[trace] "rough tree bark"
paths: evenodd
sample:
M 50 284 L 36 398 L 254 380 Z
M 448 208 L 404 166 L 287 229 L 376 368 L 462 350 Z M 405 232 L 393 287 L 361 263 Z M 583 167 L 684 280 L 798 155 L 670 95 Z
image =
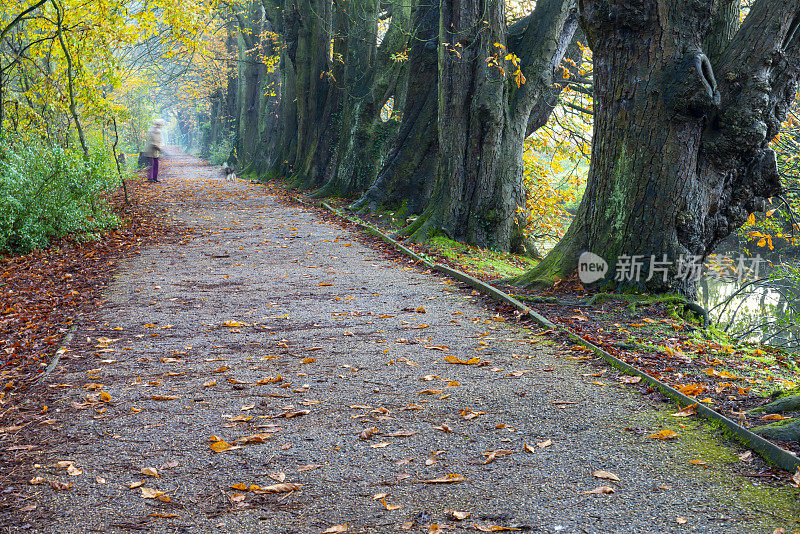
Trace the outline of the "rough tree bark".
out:
M 629 256 L 641 256 L 642 278 L 626 283 L 655 292 L 672 291 L 695 297 L 696 282 L 677 271 L 681 256 L 705 258 L 720 241 L 745 222 L 749 213 L 762 210 L 766 199 L 781 193 L 774 152 L 768 147 L 795 96 L 798 67 L 800 0 L 757 0 L 736 32 L 737 12 L 728 2 L 674 2 L 667 0 L 583 0 L 580 19 L 594 53 L 594 145 L 586 191 L 574 221 L 564 238 L 537 267 L 515 282 L 527 286 L 551 283 L 554 278 L 565 278 L 576 268 L 579 254 L 588 250 L 603 257 L 611 267 L 604 281 L 611 282 L 619 266 L 630 265 Z M 651 257 L 669 267 L 666 275 L 659 272 L 649 280 Z M 703 49 L 704 43 L 712 48 L 713 63 Z
M 438 138 L 440 154 L 437 181 L 431 201 L 423 214 L 404 231 L 414 240 L 424 240 L 440 230 L 451 238 L 494 249 L 525 251 L 522 227 L 517 217 L 517 208 L 525 204 L 522 151 L 529 119 L 535 106 L 543 105 L 557 69 L 577 26 L 576 6 L 572 0 L 540 0 L 533 11 L 515 30 L 521 36 L 514 40 L 515 49 L 508 49 L 504 3 L 498 0 L 441 0 L 440 15 Z M 519 84 L 498 67 L 514 70 L 512 62 L 504 60 L 507 49 L 518 56 L 525 82 Z
M 437 128 L 438 106 L 438 73 L 437 54 L 439 15 L 439 2 L 421 2 L 412 13 L 412 39 L 409 53 L 408 68 L 409 75 L 405 103 L 402 109 L 402 122 L 391 149 L 374 182 L 362 197 L 349 208 L 353 210 L 368 209 L 373 212 L 380 208 L 395 207 L 405 204 L 406 213 L 421 213 L 430 199 L 438 165 L 438 133 Z
M 392 132 L 389 126 L 381 120 L 381 111 L 398 86 L 405 71 L 402 64 L 393 60 L 392 55 L 403 51 L 408 43 L 408 23 L 410 16 L 411 4 L 406 0 L 397 0 L 391 3 L 391 21 L 382 41 L 378 46 L 378 21 L 382 6 L 377 0 L 352 0 L 342 5 L 343 16 L 350 21 L 347 31 L 347 40 L 343 84 L 344 92 L 337 149 L 338 158 L 331 178 L 315 196 L 349 196 L 362 193 L 375 179 L 383 150 Z

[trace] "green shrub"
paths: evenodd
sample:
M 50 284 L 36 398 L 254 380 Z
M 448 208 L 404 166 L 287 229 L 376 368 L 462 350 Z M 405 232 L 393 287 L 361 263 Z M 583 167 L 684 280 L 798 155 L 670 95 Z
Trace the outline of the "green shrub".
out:
M 232 141 L 229 139 L 225 139 L 218 144 L 211 147 L 209 151 L 208 161 L 214 165 L 221 165 L 227 161 L 231 153 L 232 147 Z
M 93 146 L 87 162 L 81 152 L 17 138 L 0 140 L 0 252 L 23 253 L 35 248 L 45 247 L 51 239 L 71 234 L 84 237 L 98 231 L 118 224 L 118 218 L 110 211 L 101 194 L 118 186 L 119 181 L 113 156 L 99 146 Z

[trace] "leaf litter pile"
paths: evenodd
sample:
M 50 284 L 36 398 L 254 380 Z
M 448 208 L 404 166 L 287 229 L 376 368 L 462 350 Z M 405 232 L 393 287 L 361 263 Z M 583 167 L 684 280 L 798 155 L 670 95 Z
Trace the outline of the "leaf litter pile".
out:
M 102 293 L 121 260 L 137 253 L 142 246 L 177 239 L 187 229 L 170 226 L 164 217 L 164 208 L 158 204 L 159 190 L 147 184 L 144 175 L 128 181 L 130 204 L 125 204 L 121 189 L 114 192 L 109 200 L 112 208 L 122 220 L 121 226 L 92 239 L 80 239 L 70 236 L 58 240 L 45 249 L 18 256 L 0 257 L 0 418 L 0 447 L 4 468 L 0 472 L 0 488 L 8 488 L 18 474 L 18 456 L 27 449 L 17 443 L 26 426 L 49 424 L 50 419 L 46 406 L 26 407 L 24 401 L 31 397 L 31 389 L 58 353 L 60 359 L 68 360 L 70 354 L 59 348 L 79 317 L 91 313 L 102 301 Z M 8 505 L 9 492 L 0 492 L 0 510 Z M 168 162 L 163 173 L 168 176 Z

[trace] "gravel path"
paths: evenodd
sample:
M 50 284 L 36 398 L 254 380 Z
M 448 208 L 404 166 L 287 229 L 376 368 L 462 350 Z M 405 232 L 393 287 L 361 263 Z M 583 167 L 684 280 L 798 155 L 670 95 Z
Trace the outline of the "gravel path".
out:
M 183 242 L 150 247 L 122 266 L 95 321 L 84 321 L 67 354 L 69 359 L 49 377 L 50 409 L 55 423 L 37 431 L 48 446 L 34 474 L 45 481 L 29 488 L 37 507 L 28 518 L 34 532 L 231 532 L 316 533 L 346 523 L 351 533 L 459 531 L 504 527 L 533 532 L 769 532 L 794 518 L 748 499 L 750 482 L 735 473 L 736 447 L 717 440 L 692 421 L 669 417 L 669 406 L 653 407 L 634 385 L 624 385 L 602 366 L 592 364 L 548 334 L 524 328 L 496 312 L 492 304 L 452 281 L 417 268 L 312 211 L 286 203 L 245 181 L 227 181 L 214 169 L 186 156 L 172 157 L 166 167 L 165 198 L 173 198 L 169 216 L 196 229 Z M 663 441 L 647 437 L 667 427 L 679 431 L 677 438 Z M 236 483 L 286 491 L 276 493 L 231 489 Z M 595 470 L 611 471 L 620 481 L 593 477 Z M 447 509 L 471 513 L 464 521 L 450 518 Z M 481 361 L 470 365 L 447 363 L 446 357 Z M 610 486 L 614 494 L 584 494 L 600 486 Z

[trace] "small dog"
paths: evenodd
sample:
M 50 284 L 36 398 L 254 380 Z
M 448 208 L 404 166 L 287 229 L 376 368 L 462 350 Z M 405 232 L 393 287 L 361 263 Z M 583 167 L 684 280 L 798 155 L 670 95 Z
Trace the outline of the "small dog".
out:
M 225 175 L 225 179 L 228 180 L 235 181 L 237 178 L 235 173 L 232 167 L 226 162 L 222 165 L 222 173 Z

